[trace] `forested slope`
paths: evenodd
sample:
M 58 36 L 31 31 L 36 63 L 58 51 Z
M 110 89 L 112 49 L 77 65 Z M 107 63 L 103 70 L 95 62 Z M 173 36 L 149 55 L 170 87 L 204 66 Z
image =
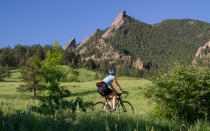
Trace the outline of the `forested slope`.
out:
M 97 60 L 101 60 L 105 59 L 114 61 L 115 64 L 119 65 L 128 64 L 129 66 L 133 64 L 136 60 L 140 58 L 143 62 L 144 68 L 151 70 L 155 70 L 160 67 L 164 67 L 175 60 L 182 61 L 187 63 L 191 63 L 194 57 L 197 50 L 201 46 L 210 39 L 210 24 L 205 22 L 195 20 L 187 19 L 182 19 L 166 20 L 160 23 L 156 24 L 148 24 L 135 19 L 127 15 L 122 15 L 123 22 L 118 29 L 112 29 L 112 33 L 109 37 L 103 38 L 101 37 L 105 31 L 112 27 L 110 27 L 105 30 L 99 30 L 91 37 L 92 38 L 77 49 L 77 53 L 79 51 L 83 58 L 87 59 L 89 58 Z M 103 46 L 103 48 L 97 48 L 103 44 L 108 46 Z M 106 57 L 102 54 L 110 54 L 110 56 Z M 116 55 L 122 56 L 113 58 L 113 55 L 118 56 Z M 123 56 L 129 56 L 127 57 L 121 57 Z

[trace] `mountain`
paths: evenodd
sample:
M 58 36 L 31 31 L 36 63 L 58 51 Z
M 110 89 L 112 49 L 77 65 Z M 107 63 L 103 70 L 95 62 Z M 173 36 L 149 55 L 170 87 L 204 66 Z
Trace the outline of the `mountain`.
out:
M 114 21 L 111 26 L 104 30 L 100 30 L 98 29 L 90 36 L 84 41 L 78 45 L 75 51 L 80 54 L 83 60 L 87 60 L 91 59 L 97 61 L 108 60 L 110 64 L 111 62 L 119 66 L 128 65 L 129 68 L 132 64 L 134 68 L 140 69 L 144 68 L 150 70 L 155 70 L 159 68 L 164 68 L 170 63 L 176 60 L 183 61 L 187 63 L 191 63 L 198 48 L 202 46 L 206 42 L 210 39 L 210 24 L 205 22 L 189 19 L 174 19 L 162 21 L 161 23 L 155 24 L 148 24 L 135 19 L 127 15 L 125 10 L 118 15 Z

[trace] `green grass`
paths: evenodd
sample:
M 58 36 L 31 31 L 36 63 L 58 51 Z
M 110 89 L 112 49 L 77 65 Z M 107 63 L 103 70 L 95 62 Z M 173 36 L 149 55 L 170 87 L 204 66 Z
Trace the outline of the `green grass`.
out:
M 135 79 L 135 78 L 127 80 L 126 81 L 124 77 L 120 77 L 118 80 L 118 81 L 123 89 L 129 92 L 129 96 L 123 99 L 126 100 L 130 102 L 134 107 L 137 114 L 144 114 L 144 112 L 149 113 L 151 109 L 152 105 L 152 104 L 148 105 L 148 100 L 144 98 L 142 89 L 147 87 L 148 86 L 152 86 L 152 84 L 150 81 L 143 79 Z M 97 101 L 103 98 L 97 93 L 97 87 L 95 86 L 96 80 L 92 80 L 94 81 L 75 83 L 77 82 L 69 83 L 63 83 L 62 85 L 66 86 L 71 91 L 72 95 L 71 99 L 72 98 L 76 98 L 74 97 L 81 96 L 84 100 L 88 100 L 96 102 Z M 120 92 L 118 89 L 117 90 Z
M 122 131 L 137 130 L 141 131 L 144 130 L 167 130 L 165 131 L 172 130 L 201 130 L 206 131 L 210 130 L 210 123 L 208 122 L 198 121 L 190 125 L 185 122 L 179 121 L 159 119 L 155 119 L 152 115 L 151 110 L 153 108 L 153 104 L 143 96 L 143 89 L 149 87 L 147 86 L 152 86 L 152 82 L 148 80 L 128 77 L 119 77 L 118 81 L 123 89 L 129 92 L 129 96 L 123 99 L 130 102 L 134 106 L 135 110 L 135 114 L 133 116 L 132 114 L 126 115 L 111 113 L 100 115 L 99 114 L 85 113 L 78 112 L 76 116 L 72 114 L 59 114 L 56 119 L 51 117 L 42 116 L 38 114 L 29 112 L 28 110 L 28 106 L 38 104 L 38 100 L 33 100 L 33 93 L 23 93 L 16 92 L 16 87 L 18 87 L 21 82 L 20 77 L 20 69 L 12 69 L 12 77 L 0 83 L 0 130 L 66 130 L 80 130 L 91 131 L 106 130 L 104 131 L 118 130 Z M 95 85 L 96 81 L 94 78 L 95 72 L 90 71 L 83 69 L 78 69 L 80 76 L 79 78 L 80 82 L 70 82 L 62 83 L 62 86 L 64 86 L 71 91 L 71 97 L 68 99 L 74 99 L 79 96 L 86 100 L 95 102 L 103 98 L 97 93 L 97 88 Z

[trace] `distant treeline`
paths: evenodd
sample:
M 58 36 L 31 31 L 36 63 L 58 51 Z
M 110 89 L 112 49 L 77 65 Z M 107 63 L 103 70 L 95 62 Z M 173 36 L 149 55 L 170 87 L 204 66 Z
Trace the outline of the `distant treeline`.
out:
M 21 67 L 25 66 L 27 62 L 31 57 L 35 57 L 42 61 L 43 60 L 45 60 L 48 50 L 52 50 L 52 46 L 47 45 L 43 46 L 42 46 L 38 44 L 30 46 L 22 45 L 18 44 L 13 48 L 8 47 L 0 49 L 0 65 L 4 67 L 7 65 L 7 66 L 12 67 Z M 71 50 L 63 50 L 61 46 L 59 49 L 62 50 L 63 62 L 64 65 L 68 65 L 74 68 L 85 68 L 91 70 L 93 70 L 103 74 L 107 74 L 108 70 L 112 68 L 116 68 L 118 66 L 115 64 L 109 64 L 109 60 L 103 60 L 99 62 L 95 61 L 91 59 L 87 60 L 82 60 L 80 55 Z M 143 71 L 138 70 L 133 67 L 129 65 L 123 65 L 117 68 L 117 74 L 121 76 L 126 76 L 143 77 Z
M 32 57 L 36 57 L 41 60 L 44 60 L 46 57 L 48 50 L 52 50 L 52 46 L 46 45 L 43 47 L 40 45 L 39 44 L 30 46 L 22 45 L 19 44 L 14 47 L 15 48 L 11 48 L 9 47 L 0 49 L 0 65 L 4 66 L 9 65 L 7 66 L 12 66 L 12 67 L 25 65 L 26 61 L 30 58 Z M 61 52 L 63 53 L 63 56 L 64 64 L 66 65 L 70 64 L 74 66 L 74 67 L 78 67 L 79 58 L 80 57 L 76 55 L 70 50 L 65 50 Z M 62 46 L 61 48 L 60 46 L 60 50 L 62 50 Z

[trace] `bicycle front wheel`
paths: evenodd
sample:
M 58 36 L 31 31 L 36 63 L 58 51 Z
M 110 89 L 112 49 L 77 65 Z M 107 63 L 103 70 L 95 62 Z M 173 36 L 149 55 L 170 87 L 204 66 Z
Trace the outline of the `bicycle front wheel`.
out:
M 105 103 L 103 102 L 96 102 L 92 107 L 92 111 L 97 113 L 97 112 L 101 113 L 99 112 L 105 112 L 107 110 L 106 107 Z
M 123 101 L 119 103 L 118 108 L 119 109 L 117 109 L 119 113 L 133 114 L 134 114 L 134 109 L 132 105 L 132 104 L 127 101 Z

